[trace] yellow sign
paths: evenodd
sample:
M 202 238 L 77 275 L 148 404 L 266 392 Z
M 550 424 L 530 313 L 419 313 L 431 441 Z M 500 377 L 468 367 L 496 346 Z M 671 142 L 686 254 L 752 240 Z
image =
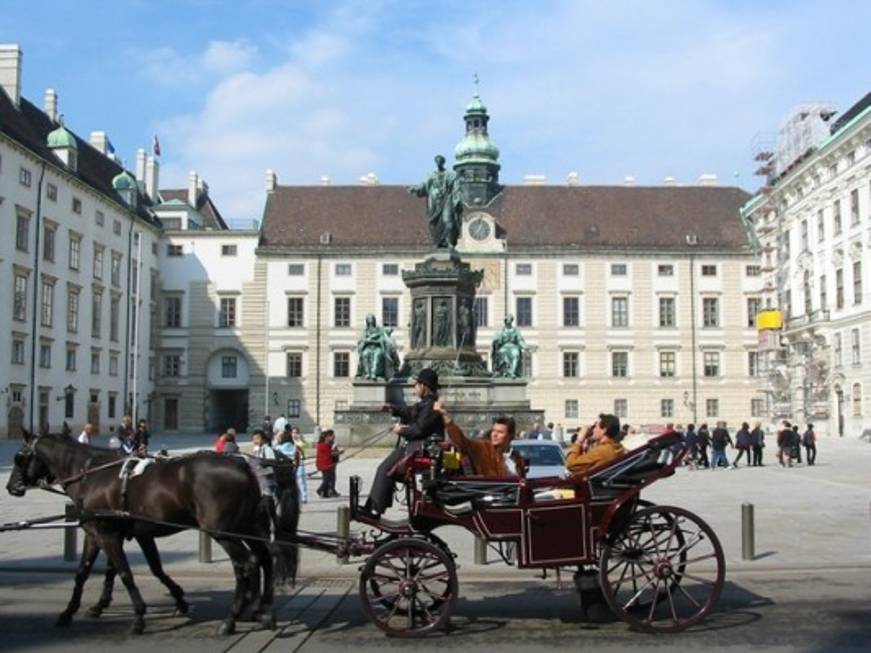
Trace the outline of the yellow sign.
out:
M 779 330 L 783 328 L 783 318 L 782 313 L 778 310 L 765 310 L 758 313 L 756 319 L 757 331 L 770 330 Z

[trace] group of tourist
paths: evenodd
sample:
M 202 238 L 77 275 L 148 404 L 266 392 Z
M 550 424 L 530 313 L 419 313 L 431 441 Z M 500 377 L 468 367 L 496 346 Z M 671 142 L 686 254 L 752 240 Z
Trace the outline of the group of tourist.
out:
M 139 419 L 134 429 L 132 417 L 127 414 L 122 420 L 115 433 L 110 438 L 107 446 L 111 449 L 120 450 L 127 455 L 147 456 L 151 436 L 146 418 Z M 86 423 L 76 441 L 90 446 L 94 445 L 97 434 L 96 429 L 92 423 Z

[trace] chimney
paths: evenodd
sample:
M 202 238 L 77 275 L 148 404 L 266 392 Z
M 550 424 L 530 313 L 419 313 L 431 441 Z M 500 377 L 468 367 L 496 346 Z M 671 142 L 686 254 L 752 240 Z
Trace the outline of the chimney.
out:
M 55 90 L 49 87 L 45 92 L 44 99 L 44 111 L 53 123 L 57 123 L 58 117 L 58 96 Z
M 198 190 L 198 176 L 196 171 L 190 171 L 189 175 L 188 194 L 188 202 L 191 207 L 197 208 Z
M 277 183 L 277 177 L 272 169 L 267 169 L 265 175 L 265 189 L 267 193 L 274 193 Z
M 700 186 L 718 186 L 718 178 L 716 174 L 712 173 L 704 173 L 699 176 L 697 184 Z
M 546 176 L 541 174 L 528 174 L 523 177 L 523 185 L 544 185 L 546 182 Z
M 13 102 L 17 109 L 20 105 L 22 69 L 22 51 L 18 44 L 0 44 L 0 87 L 2 87 Z
M 567 179 L 567 185 L 572 186 L 576 186 L 580 185 L 580 181 L 578 172 L 573 171 L 568 174 Z
M 664 178 L 663 185 L 666 186 L 676 186 L 676 179 L 672 176 L 667 176 Z
M 144 181 L 145 185 L 145 193 L 155 204 L 158 200 L 159 182 L 159 163 L 153 155 L 146 156 Z
M 331 180 L 329 176 L 324 175 L 320 177 L 320 185 L 323 186 L 330 186 L 331 184 Z
M 359 180 L 361 185 L 366 186 L 376 186 L 380 184 L 379 179 L 373 171 L 368 174 L 361 176 Z
M 144 185 L 146 181 L 146 152 L 144 148 L 139 148 L 136 152 L 136 157 L 135 176 L 141 187 L 144 189 Z M 92 139 L 92 144 L 94 144 L 94 135 L 99 132 L 93 132 L 91 137 Z
M 624 177 L 624 186 L 629 187 L 634 187 L 636 184 L 636 179 L 632 176 L 628 176 Z

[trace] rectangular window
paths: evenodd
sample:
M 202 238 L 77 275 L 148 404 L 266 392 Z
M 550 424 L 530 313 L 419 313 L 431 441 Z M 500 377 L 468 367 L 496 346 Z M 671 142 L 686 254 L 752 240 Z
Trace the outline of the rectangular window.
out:
M 95 246 L 93 262 L 93 277 L 97 280 L 102 280 L 103 276 L 103 261 L 104 251 L 102 247 Z
M 95 221 L 96 225 L 100 227 L 104 226 L 105 222 L 105 214 L 101 211 L 97 210 L 95 213 Z
M 827 286 L 826 288 L 827 280 L 826 275 L 821 275 L 819 283 L 820 283 L 820 306 L 821 310 L 827 310 Z
M 842 268 L 838 268 L 836 271 L 836 309 L 843 309 L 844 305 L 844 277 Z
M 55 244 L 56 228 L 52 226 L 46 225 L 43 234 L 43 256 L 46 261 L 54 262 L 55 258 Z
M 111 284 L 115 287 L 121 287 L 121 269 L 122 255 L 113 251 L 111 259 Z
M 338 328 L 346 328 L 351 326 L 351 297 L 334 297 L 334 326 Z
M 234 245 L 221 245 L 221 256 L 237 256 L 237 245 L 233 244 Z
M 109 376 L 119 376 L 119 357 L 117 353 L 109 353 Z
M 107 415 L 110 420 L 116 418 L 117 408 L 117 396 L 113 393 L 109 393 L 108 400 Z
M 113 232 L 115 235 L 120 236 L 121 234 L 122 229 L 122 225 L 120 221 L 118 220 L 114 220 L 113 225 Z
M 164 299 L 164 326 L 168 328 L 180 328 L 182 321 L 182 298 L 178 296 L 169 296 Z
M 304 264 L 300 263 L 292 263 L 288 265 L 288 276 L 304 276 L 305 272 L 305 268 Z
M 100 337 L 102 312 L 102 293 L 95 290 L 92 297 L 92 337 Z
M 807 220 L 802 220 L 800 224 L 800 242 L 802 251 L 805 251 L 809 249 L 809 244 L 808 225 Z
M 703 327 L 711 328 L 719 326 L 719 303 L 718 298 L 713 298 L 707 297 L 703 299 Z
M 120 298 L 113 296 L 110 301 L 110 340 L 117 342 L 119 341 L 120 321 Z
M 292 378 L 302 378 L 302 353 L 298 352 L 288 352 L 286 355 L 286 376 Z
M 755 377 L 759 376 L 760 370 L 760 365 L 759 367 L 760 359 L 758 351 L 748 351 L 748 376 Z
M 703 357 L 703 362 L 704 368 L 703 372 L 705 377 L 714 378 L 720 376 L 720 356 L 719 352 L 705 351 Z
M 91 374 L 100 374 L 100 355 L 99 351 L 92 351 L 91 356 L 90 366 L 90 370 Z
M 178 244 L 167 244 L 167 257 L 179 257 L 183 255 L 183 246 Z
M 706 264 L 701 266 L 701 273 L 703 277 L 717 277 L 717 265 Z
M 610 264 L 610 272 L 611 276 L 627 276 L 627 264 Z
M 56 202 L 58 195 L 58 189 L 56 185 L 52 183 L 48 182 L 46 186 L 46 198 L 51 201 Z
M 29 247 L 29 231 L 30 217 L 20 213 L 17 215 L 16 226 L 16 250 L 27 252 Z
M 568 327 L 578 327 L 580 324 L 580 301 L 578 296 L 568 296 L 563 298 L 563 326 Z
M 515 263 L 515 276 L 532 276 L 532 264 L 528 263 Z
M 22 274 L 16 274 L 14 280 L 13 314 L 14 320 L 26 321 L 27 311 L 27 276 Z
M 350 370 L 350 356 L 349 352 L 334 352 L 333 377 L 348 377 Z
M 221 297 L 220 302 L 219 327 L 224 328 L 236 327 L 236 298 L 230 297 Z
M 577 419 L 579 416 L 579 403 L 577 399 L 570 399 L 565 401 L 564 416 L 568 419 Z
M 766 416 L 765 415 L 766 410 L 765 405 L 765 398 L 752 398 L 751 401 L 751 417 L 757 418 Z
M 19 183 L 26 187 L 31 187 L 32 177 L 31 172 L 28 168 L 20 167 L 19 174 Z
M 834 347 L 833 345 L 834 352 L 835 366 L 843 366 L 842 347 L 842 336 L 840 333 L 836 333 L 834 337 Z
M 706 416 L 709 418 L 714 418 L 719 417 L 719 400 L 714 398 L 707 398 L 706 401 Z
M 833 207 L 833 213 L 834 235 L 840 235 L 842 232 L 842 223 L 841 208 L 841 204 L 840 200 L 835 200 Z
M 660 377 L 668 378 L 675 377 L 676 373 L 676 352 L 668 351 L 662 351 L 659 356 L 660 360 Z
M 533 323 L 532 298 L 530 297 L 516 297 L 516 325 L 519 327 L 531 327 Z
M 572 378 L 579 376 L 579 356 L 577 352 L 563 352 L 563 377 Z
M 674 416 L 674 399 L 661 399 L 660 406 L 660 413 L 661 417 L 665 418 L 669 418 Z
M 397 327 L 399 320 L 399 297 L 382 297 L 382 326 L 387 327 Z
M 66 419 L 73 419 L 75 414 L 74 396 L 75 396 L 73 392 L 67 391 L 64 396 L 65 407 L 64 414 Z
M 819 243 L 824 242 L 825 238 L 825 221 L 824 212 L 821 208 L 817 213 L 817 238 Z
M 758 297 L 748 297 L 746 301 L 747 307 L 747 320 L 746 324 L 747 328 L 756 328 L 756 319 L 762 308 L 762 299 Z
M 675 302 L 675 298 L 671 297 L 659 297 L 659 325 L 661 328 L 676 327 Z
M 169 377 L 180 377 L 180 356 L 176 354 L 172 354 L 164 356 L 164 376 Z
M 474 311 L 477 327 L 487 327 L 489 323 L 488 306 L 488 297 L 479 296 L 475 298 Z
M 76 333 L 78 329 L 79 309 L 79 290 L 77 289 L 69 288 L 67 298 L 67 330 L 71 333 Z
M 24 364 L 25 360 L 25 341 L 21 338 L 14 338 L 12 344 L 12 358 L 11 362 L 14 364 Z
M 40 320 L 41 326 L 48 327 L 52 327 L 53 317 L 53 298 L 54 282 L 44 281 L 42 282 L 41 307 L 41 316 Z
M 614 415 L 619 418 L 624 419 L 628 416 L 628 400 L 624 398 L 619 398 L 614 400 Z
M 611 303 L 612 325 L 614 327 L 629 327 L 629 318 L 628 297 L 612 297 Z
M 287 313 L 288 311 L 287 323 L 288 327 L 304 327 L 304 298 L 300 297 L 288 297 L 287 302 Z
M 382 276 L 398 276 L 399 272 L 399 268 L 398 264 L 392 263 L 383 263 L 382 266 Z
M 628 377 L 628 352 L 622 351 L 613 351 L 611 355 L 612 361 L 612 377 Z
M 80 215 L 82 212 L 82 203 L 79 198 L 73 197 L 72 200 L 72 211 L 75 213 Z
M 77 350 L 73 347 L 66 349 L 66 363 L 65 367 L 66 371 L 76 371 L 76 354 Z
M 236 356 L 223 356 L 221 360 L 222 378 L 231 379 L 237 377 L 238 359 Z
M 352 272 L 352 268 L 351 264 L 347 263 L 339 263 L 335 265 L 335 276 L 351 276 Z
M 862 269 L 861 260 L 853 261 L 853 301 L 854 305 L 859 305 L 862 301 Z
M 851 345 L 852 365 L 861 365 L 861 350 L 860 331 L 857 327 L 851 330 Z
M 51 368 L 51 343 L 41 343 L 39 350 L 39 367 L 44 368 Z
M 69 239 L 69 268 L 72 270 L 80 270 L 81 241 L 81 237 L 71 233 Z
M 858 189 L 851 190 L 850 199 L 850 206 L 851 226 L 858 225 L 860 221 L 859 204 L 859 193 Z
M 562 272 L 563 276 L 575 277 L 579 276 L 579 264 L 563 264 L 562 268 Z
M 674 266 L 671 264 L 661 264 L 657 266 L 657 272 L 658 276 L 663 277 L 670 277 L 674 276 Z
M 288 399 L 287 404 L 287 416 L 290 418 L 299 418 L 301 414 L 301 400 L 297 399 Z

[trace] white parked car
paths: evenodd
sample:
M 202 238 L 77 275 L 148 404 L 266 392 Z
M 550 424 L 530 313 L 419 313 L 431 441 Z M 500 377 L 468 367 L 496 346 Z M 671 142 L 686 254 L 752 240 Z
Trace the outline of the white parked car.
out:
M 528 463 L 527 479 L 554 477 L 562 477 L 566 475 L 565 460 L 565 455 L 559 442 L 547 440 L 515 440 L 512 444 L 512 450 L 518 452 Z

